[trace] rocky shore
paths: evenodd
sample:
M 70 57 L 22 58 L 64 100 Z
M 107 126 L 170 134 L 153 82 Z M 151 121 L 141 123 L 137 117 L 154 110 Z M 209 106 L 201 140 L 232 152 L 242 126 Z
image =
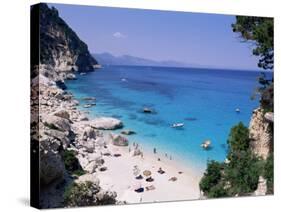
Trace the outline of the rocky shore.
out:
M 93 178 L 93 176 L 86 177 L 84 176 L 76 179 L 66 170 L 63 158 L 63 152 L 73 150 L 79 162 L 79 166 L 85 171 L 86 175 L 93 173 L 104 164 L 103 155 L 107 150 L 108 140 L 104 139 L 103 133 L 97 129 L 114 129 L 122 126 L 122 122 L 116 119 L 110 118 L 103 118 L 91 120 L 83 113 L 77 109 L 79 102 L 73 98 L 72 94 L 59 88 L 54 81 L 39 74 L 39 77 L 32 82 L 32 87 L 39 87 L 39 132 L 40 162 L 40 179 L 42 186 L 41 194 L 42 196 L 42 207 L 59 207 L 63 206 L 62 194 L 65 187 L 73 180 L 77 182 L 85 180 L 94 181 L 98 187 L 98 179 Z M 107 191 L 106 195 L 113 199 L 116 197 L 116 193 Z M 103 194 L 106 191 L 100 190 Z M 53 189 L 56 187 L 60 189 Z
M 45 4 L 40 4 L 32 8 L 32 14 L 37 8 L 40 12 L 40 64 L 34 63 L 31 67 L 31 147 L 35 155 L 38 150 L 38 155 L 35 159 L 39 164 L 39 204 L 38 208 L 50 208 L 130 203 L 198 199 L 200 196 L 198 184 L 200 178 L 198 174 L 192 170 L 167 160 L 163 157 L 157 154 L 152 155 L 144 153 L 140 147 L 129 142 L 128 136 L 137 132 L 125 129 L 119 134 L 112 131 L 124 127 L 122 121 L 111 117 L 97 117 L 93 119 L 89 119 L 86 114 L 78 109 L 79 103 L 67 89 L 64 80 L 76 80 L 76 74 L 91 72 L 97 66 L 97 62 L 90 54 L 86 44 L 81 41 L 76 34 L 59 16 L 58 11 L 54 8 L 50 8 Z M 133 172 L 135 166 L 142 172 L 148 169 L 153 177 L 153 183 L 144 179 L 137 179 Z M 142 186 L 143 193 L 137 193 L 135 185 Z M 85 96 L 83 100 L 95 101 L 94 97 Z M 159 174 L 158 169 L 166 171 Z

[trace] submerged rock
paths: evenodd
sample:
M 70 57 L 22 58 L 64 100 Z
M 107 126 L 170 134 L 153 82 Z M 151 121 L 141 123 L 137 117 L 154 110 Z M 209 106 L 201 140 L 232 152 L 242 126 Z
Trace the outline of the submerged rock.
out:
M 129 135 L 136 134 L 136 132 L 132 130 L 124 130 L 120 132 L 122 133 L 120 134 Z

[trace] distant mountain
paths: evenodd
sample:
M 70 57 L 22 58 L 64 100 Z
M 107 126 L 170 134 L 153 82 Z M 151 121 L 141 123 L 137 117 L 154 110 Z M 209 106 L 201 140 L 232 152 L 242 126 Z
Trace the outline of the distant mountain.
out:
M 170 60 L 168 61 L 156 61 L 148 59 L 137 57 L 131 56 L 129 55 L 115 56 L 109 53 L 102 53 L 98 54 L 92 54 L 94 58 L 98 61 L 99 64 L 106 65 L 127 65 L 146 66 L 159 66 L 178 67 L 186 67 L 189 65 L 179 62 Z

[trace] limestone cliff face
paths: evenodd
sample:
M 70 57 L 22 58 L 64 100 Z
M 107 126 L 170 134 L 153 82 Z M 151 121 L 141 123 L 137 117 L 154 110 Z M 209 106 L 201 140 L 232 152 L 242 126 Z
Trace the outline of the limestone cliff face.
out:
M 259 108 L 253 111 L 253 113 L 249 126 L 250 142 L 250 147 L 253 152 L 254 153 L 264 159 L 266 159 L 273 150 L 273 120 L 272 116 L 268 113 L 264 114 L 263 109 Z
M 94 70 L 93 65 L 97 64 L 97 62 L 91 55 L 88 50 L 87 46 L 84 42 L 80 40 L 76 33 L 66 24 L 64 20 L 59 17 L 58 11 L 54 8 L 50 8 L 45 4 L 41 3 L 40 6 L 39 25 L 40 23 L 40 64 L 48 65 L 52 67 L 54 71 L 60 72 L 77 71 L 81 71 L 85 72 Z

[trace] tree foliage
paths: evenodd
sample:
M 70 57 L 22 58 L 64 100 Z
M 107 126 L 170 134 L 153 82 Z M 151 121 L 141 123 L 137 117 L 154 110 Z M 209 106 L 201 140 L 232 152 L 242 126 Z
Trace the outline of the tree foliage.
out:
M 109 192 L 103 192 L 100 187 L 98 183 L 94 183 L 91 181 L 84 181 L 86 182 L 81 182 L 77 183 L 75 182 L 69 185 L 66 189 L 64 195 L 64 199 L 65 205 L 70 207 L 83 206 L 103 205 L 116 204 L 116 193 L 113 194 Z
M 218 185 L 222 178 L 222 171 L 223 165 L 220 163 L 216 161 L 212 160 L 213 161 L 208 161 L 207 168 L 202 179 L 201 180 L 199 186 L 202 191 L 206 194 L 210 194 L 212 191 L 212 189 Z
M 218 162 L 213 160 L 208 162 L 206 171 L 201 179 L 199 186 L 206 196 L 210 198 L 224 197 L 249 194 L 257 189 L 258 181 L 259 177 L 262 173 L 262 167 L 260 159 L 255 156 L 249 149 L 249 132 L 247 127 L 240 122 L 235 126 L 231 130 L 229 136 L 228 143 L 228 147 L 229 151 L 228 156 L 229 162 L 225 163 Z
M 249 131 L 247 127 L 241 122 L 239 122 L 236 126 L 232 127 L 228 139 L 229 150 L 229 154 L 233 153 L 231 152 L 246 151 L 249 147 L 249 141 L 250 143 L 249 136 Z
M 254 43 L 255 47 L 253 50 L 253 55 L 259 56 L 259 60 L 258 67 L 265 69 L 273 69 L 274 65 L 274 54 L 273 35 L 274 31 L 273 30 L 273 18 L 258 17 L 242 16 L 236 16 L 236 23 L 232 24 L 232 28 L 234 32 L 240 33 L 241 37 L 244 41 L 250 41 Z
M 97 200 L 95 194 L 99 192 L 100 188 L 93 183 L 94 182 L 86 181 L 87 182 L 79 183 L 73 183 L 68 186 L 65 191 L 64 196 L 65 205 L 73 207 L 78 206 L 86 206 L 95 205 Z
M 234 195 L 239 194 L 237 195 L 242 195 L 250 193 L 256 190 L 257 188 L 259 176 L 261 175 L 261 171 L 260 160 L 249 150 L 245 151 L 240 151 L 232 152 L 231 157 L 230 163 L 226 165 L 225 172 L 225 178 L 230 184 L 231 185 L 228 191 L 229 195 L 233 196 Z
M 63 154 L 63 158 L 66 170 L 71 173 L 78 175 L 81 175 L 86 173 L 83 171 L 81 166 L 78 160 L 74 151 L 72 150 L 65 150 Z

